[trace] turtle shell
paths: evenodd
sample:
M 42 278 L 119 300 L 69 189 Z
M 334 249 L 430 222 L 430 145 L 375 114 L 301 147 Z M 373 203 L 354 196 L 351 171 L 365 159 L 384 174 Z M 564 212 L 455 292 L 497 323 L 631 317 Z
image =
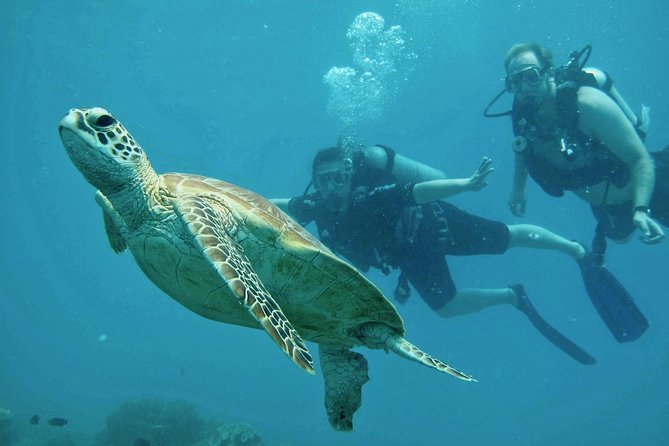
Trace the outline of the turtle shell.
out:
M 265 287 L 303 338 L 318 343 L 331 343 L 350 347 L 361 344 L 357 335 L 361 325 L 370 322 L 382 322 L 403 336 L 404 328 L 402 320 L 392 303 L 388 301 L 377 287 L 347 262 L 337 257 L 315 237 L 273 204 L 256 193 L 223 181 L 196 175 L 169 173 L 160 176 L 161 193 L 173 199 L 188 195 L 206 196 L 222 203 L 236 214 L 240 223 L 236 239 Z M 212 275 L 211 281 L 219 281 L 218 287 L 203 279 L 201 259 L 182 241 L 168 239 L 164 230 L 156 237 L 154 220 L 152 231 L 138 231 L 146 236 L 134 237 L 129 245 L 139 264 L 152 281 L 177 300 L 202 316 L 222 322 L 258 328 L 258 324 L 242 306 L 238 304 L 218 277 Z M 173 270 L 181 267 L 180 277 L 199 277 L 192 284 L 180 283 L 178 292 L 163 276 L 157 277 L 155 272 Z

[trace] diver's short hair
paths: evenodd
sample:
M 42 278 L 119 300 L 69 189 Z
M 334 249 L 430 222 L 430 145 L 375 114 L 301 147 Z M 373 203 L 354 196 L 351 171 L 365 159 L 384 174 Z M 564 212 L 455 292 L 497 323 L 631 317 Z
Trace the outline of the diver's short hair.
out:
M 547 70 L 553 68 L 553 56 L 550 50 L 537 43 L 530 43 L 514 44 L 507 52 L 504 59 L 504 63 L 505 71 L 508 71 L 508 67 L 512 59 L 524 52 L 530 51 L 536 56 L 542 67 L 542 69 Z
M 329 148 L 320 149 L 316 154 L 312 162 L 312 178 L 315 177 L 315 172 L 317 167 L 323 163 L 332 162 L 336 162 L 341 161 L 348 157 L 348 151 L 342 147 L 338 146 L 328 147 Z

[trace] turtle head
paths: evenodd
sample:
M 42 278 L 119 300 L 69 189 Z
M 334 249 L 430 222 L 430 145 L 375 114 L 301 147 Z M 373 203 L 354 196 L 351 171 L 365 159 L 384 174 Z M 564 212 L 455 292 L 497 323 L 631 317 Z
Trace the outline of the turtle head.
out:
M 143 170 L 150 166 L 144 152 L 127 131 L 109 112 L 101 108 L 90 108 L 86 109 L 71 109 L 59 123 L 59 133 L 63 144 L 70 158 L 89 183 L 101 190 L 117 189 L 122 187 L 130 182 L 134 182 Z

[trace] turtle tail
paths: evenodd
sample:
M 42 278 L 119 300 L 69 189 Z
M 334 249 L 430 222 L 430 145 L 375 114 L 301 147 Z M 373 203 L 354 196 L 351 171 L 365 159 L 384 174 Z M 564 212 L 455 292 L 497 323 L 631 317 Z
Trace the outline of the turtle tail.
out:
M 372 346 L 372 348 L 383 348 L 392 351 L 399 356 L 422 364 L 460 379 L 467 381 L 477 381 L 473 377 L 458 370 L 423 351 L 419 348 L 398 334 L 387 325 L 379 323 L 370 323 L 362 327 L 361 331 L 366 345 Z

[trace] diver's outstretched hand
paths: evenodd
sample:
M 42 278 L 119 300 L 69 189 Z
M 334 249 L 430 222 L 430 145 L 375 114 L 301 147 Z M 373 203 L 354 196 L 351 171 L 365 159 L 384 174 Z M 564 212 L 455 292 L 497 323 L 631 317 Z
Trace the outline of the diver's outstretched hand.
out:
M 495 170 L 492 166 L 492 160 L 487 157 L 483 157 L 481 163 L 477 169 L 471 177 L 467 180 L 466 189 L 472 191 L 478 191 L 485 187 L 488 184 L 486 180 L 487 176 Z
M 633 219 L 634 224 L 639 231 L 641 232 L 640 239 L 643 243 L 650 244 L 656 244 L 660 242 L 665 238 L 665 234 L 659 224 L 652 219 L 646 212 L 635 212 Z

